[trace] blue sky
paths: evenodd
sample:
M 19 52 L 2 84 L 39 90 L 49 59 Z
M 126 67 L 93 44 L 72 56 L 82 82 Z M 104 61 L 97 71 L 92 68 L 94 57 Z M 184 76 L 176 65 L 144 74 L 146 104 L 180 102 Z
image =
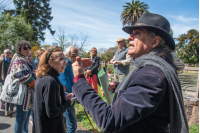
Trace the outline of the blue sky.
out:
M 84 48 L 87 52 L 89 50 L 93 47 L 96 47 L 97 49 L 102 48 L 107 48 L 112 47 L 116 45 L 116 40 L 121 37 L 128 38 L 129 35 L 122 31 L 122 23 L 120 19 L 121 12 L 124 10 L 123 5 L 125 5 L 125 2 L 131 2 L 131 0 L 51 0 L 50 5 L 52 8 L 52 16 L 54 17 L 50 24 L 51 24 L 53 30 L 57 30 L 59 26 L 61 27 L 65 27 L 66 35 L 72 34 L 81 35 L 78 33 L 82 32 L 86 34 L 89 34 L 90 38 L 88 40 L 90 45 Z M 180 34 L 187 33 L 187 31 L 191 29 L 195 29 L 199 30 L 199 0 L 192 0 L 188 1 L 184 0 L 141 0 L 149 5 L 149 12 L 159 14 L 167 18 L 169 21 L 174 34 L 174 37 L 178 37 Z M 47 29 L 45 35 L 46 39 L 44 44 L 51 44 L 56 41 L 54 41 L 48 30 Z

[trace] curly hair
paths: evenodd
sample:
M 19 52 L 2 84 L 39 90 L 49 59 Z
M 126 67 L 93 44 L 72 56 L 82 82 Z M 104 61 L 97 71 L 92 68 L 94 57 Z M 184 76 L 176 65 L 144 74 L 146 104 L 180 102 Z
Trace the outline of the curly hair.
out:
M 25 47 L 26 43 L 30 48 L 31 46 L 31 45 L 29 41 L 23 40 L 18 41 L 15 45 L 15 53 L 20 53 L 21 52 L 21 48 Z
M 46 63 L 46 59 L 47 55 L 52 48 L 57 48 L 53 50 L 49 59 L 49 60 L 53 60 L 55 58 L 52 53 L 60 51 L 62 52 L 62 50 L 60 48 L 56 47 L 51 47 L 49 48 L 44 52 L 40 58 L 39 63 L 38 69 L 36 71 L 36 77 L 39 78 L 44 76 L 48 74 L 47 73 L 51 70 L 51 65 L 50 67 L 49 63 Z

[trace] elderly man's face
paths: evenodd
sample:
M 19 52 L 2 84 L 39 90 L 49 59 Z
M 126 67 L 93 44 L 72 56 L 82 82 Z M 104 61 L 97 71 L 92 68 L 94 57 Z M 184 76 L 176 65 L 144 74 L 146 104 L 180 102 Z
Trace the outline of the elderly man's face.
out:
M 121 49 L 125 46 L 126 42 L 125 44 L 125 41 L 122 41 L 118 42 L 118 48 Z
M 154 44 L 155 39 L 154 38 L 150 38 L 148 35 L 148 31 L 146 29 L 142 28 L 138 29 L 133 29 L 133 31 L 131 35 L 130 35 L 128 39 L 130 40 L 129 44 L 130 46 L 128 50 L 128 54 L 132 56 L 134 58 L 140 57 L 142 55 L 147 54 L 155 47 Z
M 71 53 L 68 57 L 66 54 L 66 57 L 70 59 L 72 62 L 73 64 L 76 60 L 77 55 L 78 57 L 78 50 L 76 48 L 72 47 L 71 49 Z
M 4 56 L 8 59 L 10 59 L 11 55 L 11 51 L 6 51 L 4 54 Z

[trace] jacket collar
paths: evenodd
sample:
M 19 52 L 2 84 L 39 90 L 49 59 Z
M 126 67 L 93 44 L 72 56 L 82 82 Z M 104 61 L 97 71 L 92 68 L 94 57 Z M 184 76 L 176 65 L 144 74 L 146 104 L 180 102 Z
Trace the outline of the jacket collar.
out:
M 60 82 L 58 78 L 59 75 L 60 77 L 60 74 L 53 68 L 52 67 L 48 73 L 50 75 L 60 84 Z
M 72 65 L 72 62 L 69 58 L 65 57 L 66 60 L 68 60 L 68 64 Z
M 127 47 L 126 44 L 122 49 L 121 51 L 118 47 L 118 52 L 120 52 L 124 51 Z
M 9 61 L 4 55 L 4 61 L 9 62 L 10 62 L 12 58 L 10 57 Z

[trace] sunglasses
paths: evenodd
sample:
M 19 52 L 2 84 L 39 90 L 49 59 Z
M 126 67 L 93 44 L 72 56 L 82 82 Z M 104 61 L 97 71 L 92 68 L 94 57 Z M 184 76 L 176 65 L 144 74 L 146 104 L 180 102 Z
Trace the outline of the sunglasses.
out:
M 73 54 L 70 54 L 71 57 L 76 57 L 78 55 Z
M 5 53 L 8 54 L 12 54 L 10 53 Z
M 31 47 L 23 47 L 24 50 L 29 50 L 27 49 L 31 50 Z

